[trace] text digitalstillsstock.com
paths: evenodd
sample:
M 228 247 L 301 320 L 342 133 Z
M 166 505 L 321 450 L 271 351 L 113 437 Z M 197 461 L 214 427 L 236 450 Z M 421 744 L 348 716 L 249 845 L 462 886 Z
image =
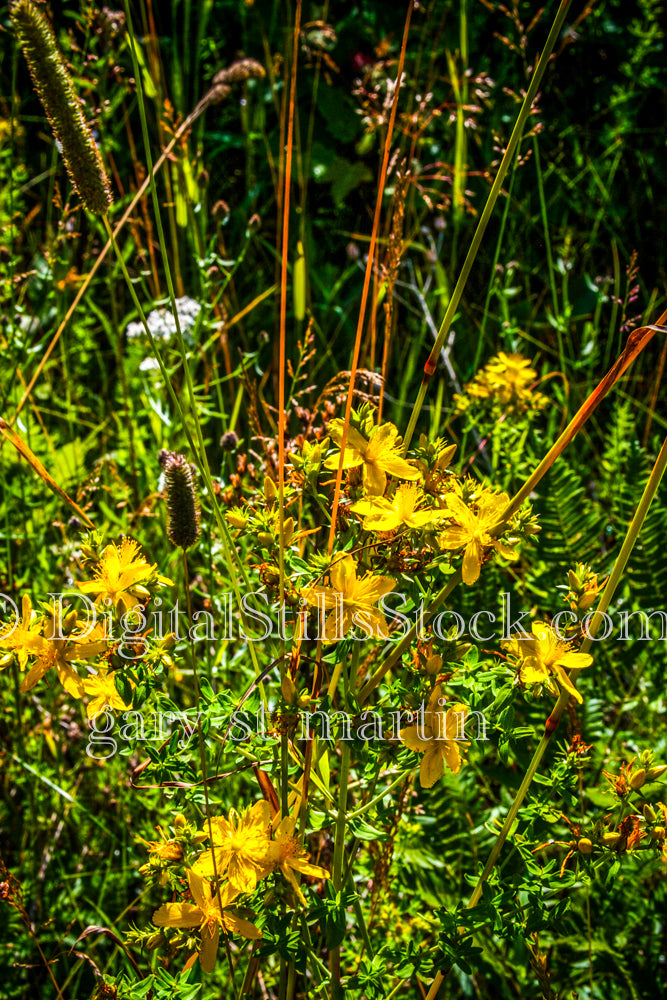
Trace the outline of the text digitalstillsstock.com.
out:
M 270 605 L 266 594 L 257 591 L 242 595 L 236 607 L 234 595 L 229 591 L 216 596 L 218 611 L 196 610 L 190 620 L 177 601 L 168 609 L 159 596 L 153 599 L 150 612 L 139 605 L 116 620 L 109 598 L 107 607 L 96 605 L 78 590 L 49 594 L 52 625 L 43 634 L 45 639 L 66 639 L 62 623 L 70 610 L 77 609 L 77 641 L 83 641 L 98 626 L 104 627 L 104 640 L 116 644 L 115 653 L 127 660 L 141 659 L 148 650 L 148 638 L 160 641 L 171 635 L 175 641 L 206 642 L 212 643 L 239 640 L 253 643 L 276 639 L 286 641 L 343 639 L 357 641 L 377 640 L 399 642 L 414 628 L 414 639 L 424 641 L 433 638 L 449 641 L 465 637 L 480 642 L 504 641 L 531 638 L 531 612 L 513 610 L 510 592 L 501 592 L 497 610 L 480 609 L 466 617 L 450 607 L 432 615 L 424 600 L 407 614 L 404 609 L 409 605 L 405 594 L 394 592 L 382 598 L 376 605 L 386 624 L 379 624 L 378 617 L 363 609 L 355 609 L 352 618 L 352 630 L 343 635 L 344 601 L 342 593 L 336 594 L 330 607 L 324 607 L 324 597 L 312 608 L 302 599 L 300 611 L 285 605 Z M 557 640 L 566 641 L 576 632 L 597 642 L 612 638 L 617 641 L 652 640 L 667 641 L 667 612 L 658 609 L 600 613 L 591 611 L 581 618 L 571 609 L 557 611 L 549 623 Z M 0 593 L 0 605 L 4 620 L 1 639 L 6 640 L 21 625 L 22 617 L 17 602 L 8 595 Z M 329 623 L 333 620 L 335 631 L 332 637 Z M 597 619 L 594 632 L 590 631 L 593 619 Z

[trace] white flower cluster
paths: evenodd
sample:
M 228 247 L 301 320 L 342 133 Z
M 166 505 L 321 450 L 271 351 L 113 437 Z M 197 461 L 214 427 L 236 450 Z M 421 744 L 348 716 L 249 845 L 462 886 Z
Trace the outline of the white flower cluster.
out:
M 171 340 L 176 332 L 176 323 L 172 311 L 168 308 L 163 307 L 152 310 L 147 317 L 147 324 L 154 338 L 165 341 Z M 188 296 L 184 296 L 175 300 L 176 308 L 181 331 L 184 334 L 194 326 L 202 306 Z M 130 322 L 126 329 L 127 338 L 146 336 L 143 324 L 139 322 Z

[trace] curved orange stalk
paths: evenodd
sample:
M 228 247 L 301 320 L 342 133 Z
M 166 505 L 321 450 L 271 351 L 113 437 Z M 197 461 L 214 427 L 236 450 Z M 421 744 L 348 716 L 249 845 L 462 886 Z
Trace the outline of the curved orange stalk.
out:
M 380 175 L 371 237 L 365 274 L 353 356 L 350 372 L 350 384 L 347 397 L 343 430 L 340 446 L 341 452 L 336 477 L 334 498 L 328 544 L 328 553 L 332 554 L 335 535 L 335 528 L 340 497 L 344 456 L 346 446 L 354 388 L 358 364 L 363 326 L 378 235 L 383 194 L 387 174 L 390 150 L 396 116 L 411 17 L 415 0 L 409 0 L 389 121 Z

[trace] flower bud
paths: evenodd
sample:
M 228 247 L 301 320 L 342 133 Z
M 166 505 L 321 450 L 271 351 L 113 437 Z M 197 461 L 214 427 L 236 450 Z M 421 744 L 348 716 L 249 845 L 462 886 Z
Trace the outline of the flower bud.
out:
M 635 791 L 639 790 L 646 782 L 646 768 L 640 768 L 631 775 L 629 782 L 631 789 Z
M 430 675 L 435 675 L 439 673 L 443 664 L 443 657 L 437 654 L 434 654 L 427 659 L 425 670 Z
M 651 782 L 655 781 L 663 775 L 667 769 L 667 765 L 661 765 L 649 768 L 646 773 L 646 778 L 647 782 Z
M 653 828 L 650 835 L 652 839 L 661 841 L 665 839 L 666 830 L 664 826 L 659 825 Z
M 577 844 L 577 848 L 580 853 L 585 855 L 589 855 L 592 853 L 593 847 L 592 841 L 588 838 L 580 838 Z
M 610 849 L 612 849 L 616 847 L 621 839 L 621 836 L 618 832 L 608 831 L 602 835 L 601 841 L 604 846 Z
M 174 819 L 174 829 L 176 834 L 179 835 L 183 833 L 186 829 L 187 823 L 185 816 L 181 813 L 178 813 Z
M 151 935 L 145 942 L 146 949 L 149 951 L 155 950 L 165 944 L 167 939 L 164 932 L 160 931 Z
M 63 631 L 67 636 L 72 632 L 75 627 L 77 623 L 77 614 L 76 610 L 72 610 L 68 612 L 63 620 Z
M 226 513 L 225 518 L 234 528 L 241 529 L 245 527 L 248 521 L 247 517 L 237 510 L 231 510 Z
M 578 610 L 587 611 L 593 604 L 597 596 L 597 591 L 586 591 L 580 598 L 577 605 Z
M 291 517 L 284 520 L 283 524 L 282 543 L 285 547 L 289 546 L 294 534 L 294 519 Z
M 654 823 L 656 822 L 656 815 L 653 809 L 649 803 L 645 803 L 643 807 L 643 812 L 644 818 L 647 822 Z
M 267 475 L 264 480 L 264 494 L 265 500 L 268 505 L 272 504 L 277 495 L 277 487 L 273 480 Z
M 281 681 L 281 692 L 286 702 L 290 705 L 296 704 L 297 693 L 295 685 L 290 676 L 286 674 Z

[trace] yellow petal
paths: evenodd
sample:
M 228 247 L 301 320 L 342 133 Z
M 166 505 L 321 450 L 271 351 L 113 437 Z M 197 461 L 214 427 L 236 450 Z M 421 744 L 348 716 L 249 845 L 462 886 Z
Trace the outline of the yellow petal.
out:
M 249 811 L 247 819 L 248 824 L 266 831 L 271 821 L 271 813 L 269 803 L 264 800 L 260 800 L 253 805 Z
M 186 873 L 190 890 L 194 901 L 198 908 L 204 909 L 211 898 L 210 884 L 206 881 L 198 874 L 189 868 Z
M 409 749 L 419 752 L 423 752 L 432 745 L 432 739 L 428 738 L 424 739 L 420 734 L 420 726 L 410 726 L 400 730 L 400 739 Z M 428 737 L 427 733 L 424 726 L 424 735 Z
M 333 591 L 343 595 L 344 599 L 352 594 L 354 590 L 356 581 L 356 566 L 353 558 L 349 555 L 344 555 L 336 559 L 332 564 L 330 570 L 330 577 Z
M 226 912 L 223 917 L 225 925 L 229 930 L 242 936 L 250 940 L 256 940 L 262 937 L 261 932 L 254 924 L 249 921 Z
M 468 542 L 464 555 L 462 569 L 462 579 L 464 584 L 468 585 L 472 585 L 478 580 L 481 570 L 482 548 L 481 544 L 474 539 Z
M 557 659 L 557 664 L 569 670 L 576 669 L 584 669 L 592 664 L 594 658 L 589 654 L 574 652 L 569 652 Z
M 520 669 L 520 678 L 521 682 L 526 684 L 543 683 L 548 679 L 549 673 L 548 669 L 538 657 L 530 656 L 525 659 Z
M 330 878 L 330 874 L 325 868 L 311 864 L 311 863 L 305 860 L 295 858 L 291 860 L 290 864 L 292 868 L 302 874 L 319 879 L 326 879 Z
M 202 914 L 198 907 L 188 903 L 169 903 L 163 905 L 153 913 L 152 922 L 157 926 L 167 926 L 185 928 L 192 928 L 198 926 L 201 922 L 202 918 Z
M 397 478 L 414 481 L 420 478 L 420 474 L 418 470 L 404 459 L 396 455 L 391 454 L 387 455 L 382 454 L 380 461 L 384 470 Z
M 562 686 L 579 704 L 583 703 L 583 698 L 572 682 L 567 673 L 562 667 L 555 666 L 554 671 L 558 680 Z
M 456 549 L 466 544 L 470 533 L 461 527 L 453 526 L 446 529 L 438 535 L 438 540 L 443 549 Z
M 425 753 L 422 759 L 420 767 L 420 785 L 424 788 L 431 788 L 444 772 L 443 756 L 440 748 L 437 744 L 433 744 Z
M 379 496 L 383 495 L 385 491 L 387 482 L 386 475 L 382 468 L 378 465 L 374 463 L 365 462 L 363 469 L 363 481 L 364 489 L 367 494 Z
M 452 740 L 447 740 L 440 744 L 440 749 L 443 757 L 448 767 L 454 774 L 458 774 L 461 768 L 461 755 L 457 742 Z
M 257 883 L 257 870 L 254 865 L 239 854 L 234 854 L 230 860 L 228 871 L 229 879 L 231 886 L 241 892 L 253 892 Z
M 202 934 L 201 946 L 199 954 L 199 958 L 201 966 L 204 972 L 210 973 L 214 971 L 219 940 L 219 927 L 217 924 L 211 929 L 207 926 L 203 929 Z
M 447 512 L 443 510 L 438 510 L 436 508 L 414 512 L 410 517 L 408 522 L 412 528 L 419 528 L 447 516 Z

